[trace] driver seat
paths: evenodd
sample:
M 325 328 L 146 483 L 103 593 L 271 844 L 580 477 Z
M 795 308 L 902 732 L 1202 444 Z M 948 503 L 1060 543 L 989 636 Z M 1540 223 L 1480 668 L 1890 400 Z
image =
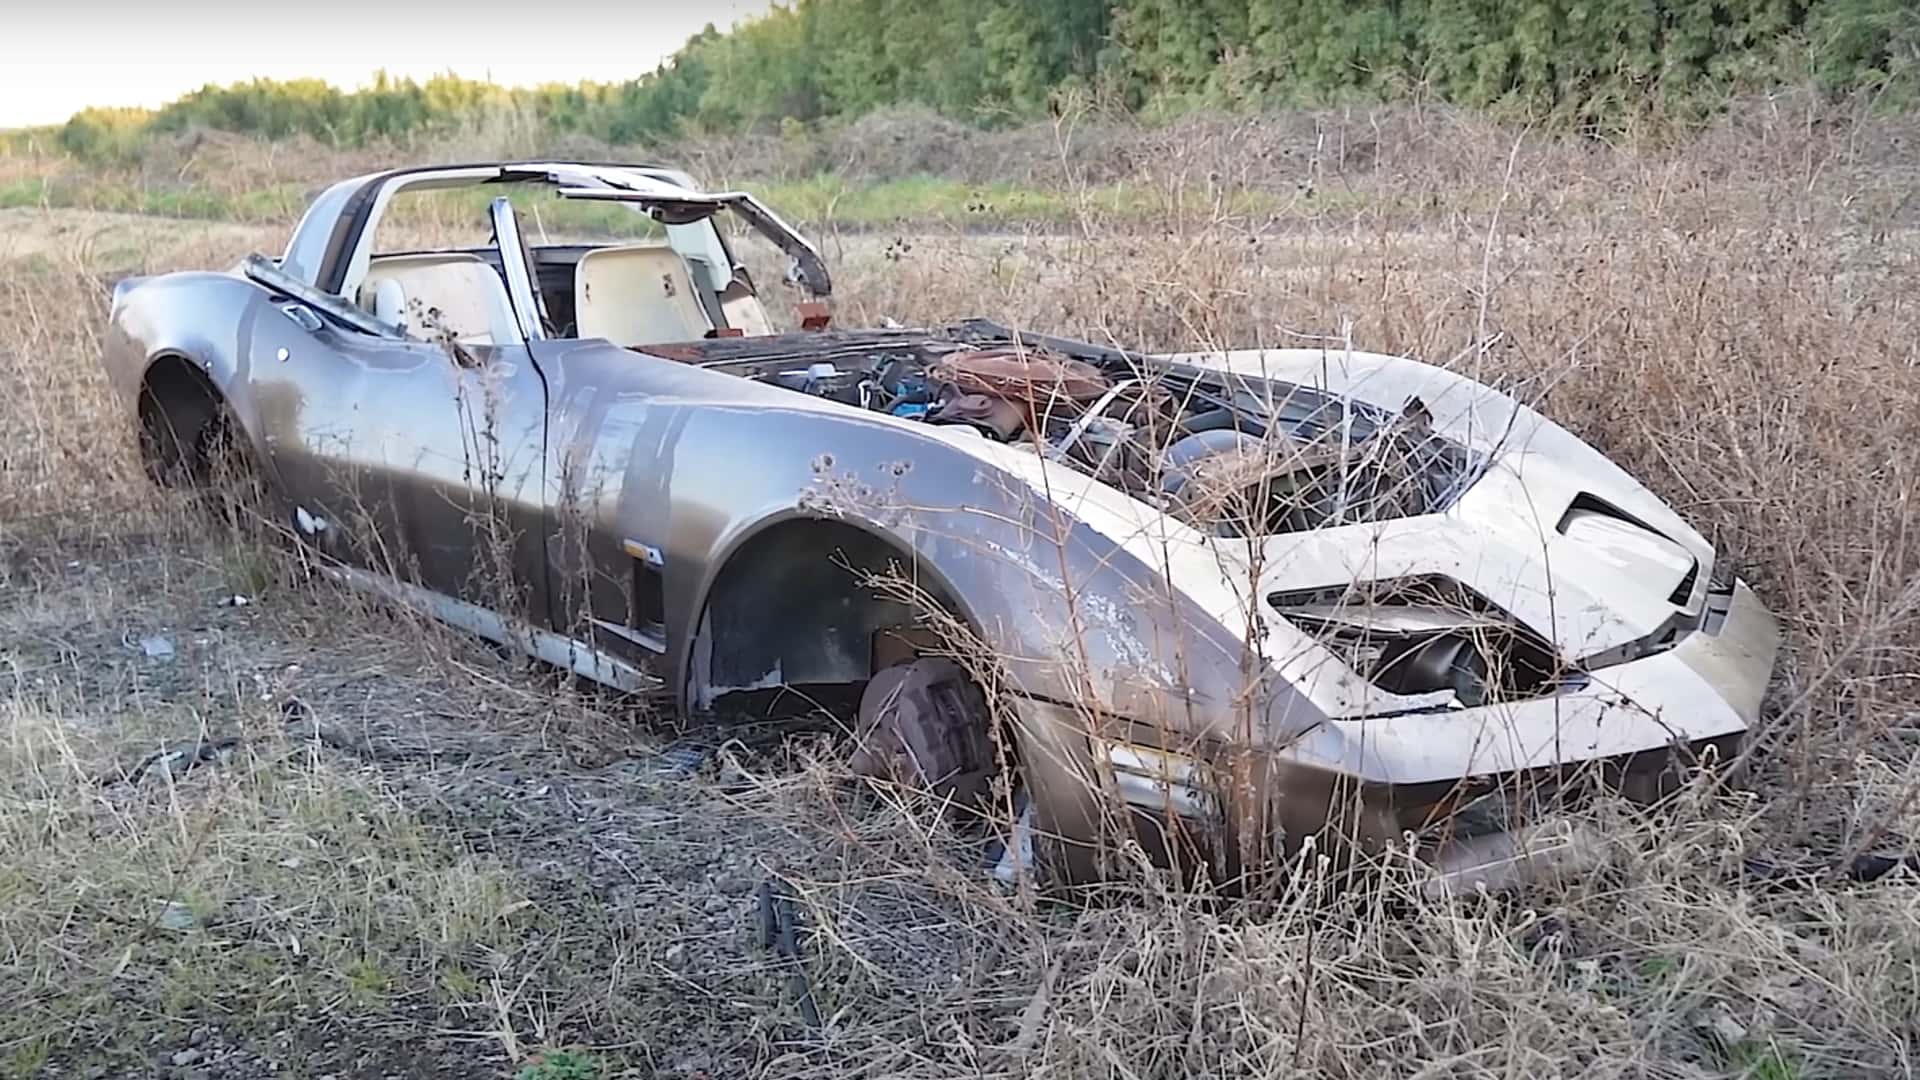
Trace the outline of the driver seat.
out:
M 499 275 L 484 259 L 468 253 L 428 253 L 386 256 L 373 259 L 358 292 L 359 305 L 380 320 L 401 329 L 412 339 L 433 340 L 436 324 L 461 345 L 490 345 L 516 340 L 511 304 Z

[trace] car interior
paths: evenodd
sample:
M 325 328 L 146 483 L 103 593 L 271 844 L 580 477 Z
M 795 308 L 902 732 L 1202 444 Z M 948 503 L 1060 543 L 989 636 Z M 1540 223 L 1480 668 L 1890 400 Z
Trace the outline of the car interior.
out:
M 559 245 L 534 248 L 531 254 L 547 319 L 548 338 L 603 338 L 629 348 L 701 339 L 728 325 L 720 294 L 696 286 L 694 262 L 665 244 L 659 242 L 624 245 Z M 461 344 L 482 345 L 513 340 L 513 314 L 497 248 L 456 251 L 391 253 L 373 256 L 355 299 L 360 308 L 416 337 L 430 337 L 436 324 Z
M 629 348 L 699 340 L 725 333 L 765 333 L 764 320 L 750 286 L 726 267 L 719 273 L 702 258 L 685 255 L 662 238 L 638 242 L 545 244 L 526 248 L 548 339 L 601 338 Z M 518 339 L 499 245 L 463 249 L 375 253 L 352 298 L 361 309 L 419 339 L 449 338 L 463 345 L 489 345 Z M 701 285 L 725 280 L 723 290 Z M 729 317 L 746 325 L 731 326 Z

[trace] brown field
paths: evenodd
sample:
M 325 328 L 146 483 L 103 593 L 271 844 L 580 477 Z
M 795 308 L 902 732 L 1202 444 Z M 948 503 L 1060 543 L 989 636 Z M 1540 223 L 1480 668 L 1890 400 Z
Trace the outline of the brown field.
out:
M 1591 864 L 1507 894 L 1433 902 L 1383 889 L 1253 911 L 1137 881 L 1113 903 L 1073 908 L 992 886 L 957 839 L 913 807 L 855 792 L 833 739 L 741 732 L 692 777 L 673 776 L 654 756 L 677 739 L 672 718 L 581 693 L 469 641 L 307 581 L 148 486 L 96 365 L 108 280 L 119 272 L 224 265 L 251 249 L 277 250 L 292 220 L 182 221 L 68 205 L 0 209 L 0 1076 L 122 1076 L 959 1076 L 1899 1076 L 1920 1072 L 1920 885 L 1910 876 L 1854 885 L 1831 870 L 1863 852 L 1913 853 L 1920 812 L 1920 259 L 1911 124 L 1783 102 L 1757 106 L 1680 146 L 1601 145 L 1415 111 L 1101 133 L 1097 151 L 1048 153 L 1045 131 L 991 144 L 1076 211 L 1045 227 L 976 210 L 852 228 L 822 215 L 842 323 L 976 316 L 1153 348 L 1290 344 L 1330 338 L 1449 363 L 1513 390 L 1617 458 L 1708 533 L 1782 618 L 1789 638 L 1743 790 L 1695 790 L 1651 816 L 1606 804 L 1591 811 L 1612 838 Z M 64 185 L 239 192 L 316 182 L 378 157 L 214 140 L 166 161 L 92 172 L 57 158 L 0 159 L 0 180 L 57 175 Z M 772 872 L 794 883 L 822 1030 L 803 1029 L 786 970 L 756 939 L 753 891 Z M 707 178 L 742 184 L 781 174 L 779 153 L 746 141 L 699 149 Z M 231 739 L 211 761 L 114 779 L 154 750 Z M 1085 192 L 1124 183 L 1156 212 L 1115 216 Z M 1291 191 L 1282 210 L 1246 214 L 1235 191 Z M 1793 888 L 1766 888 L 1753 863 L 1809 870 Z M 572 1074 L 557 1048 L 591 1058 Z

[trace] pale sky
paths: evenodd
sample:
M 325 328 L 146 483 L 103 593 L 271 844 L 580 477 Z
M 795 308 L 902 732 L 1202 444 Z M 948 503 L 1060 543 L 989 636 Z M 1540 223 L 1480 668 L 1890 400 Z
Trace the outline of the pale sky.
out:
M 5 11 L 0 24 L 0 129 L 61 122 L 86 105 L 156 106 L 210 82 L 227 83 L 257 77 L 319 77 L 348 89 L 366 83 L 377 69 L 420 79 L 445 71 L 511 85 L 628 79 L 650 70 L 709 22 L 722 28 L 769 7 L 770 0 L 541 0 L 407 3 L 402 0 L 182 0 L 28 0 Z

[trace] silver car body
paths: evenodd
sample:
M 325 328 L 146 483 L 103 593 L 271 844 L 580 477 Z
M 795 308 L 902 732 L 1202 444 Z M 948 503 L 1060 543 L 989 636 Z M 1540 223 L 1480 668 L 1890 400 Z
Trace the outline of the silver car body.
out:
M 845 567 L 901 569 L 988 657 L 1012 710 L 1022 772 L 1043 825 L 1065 840 L 1071 876 L 1091 876 L 1115 840 L 1137 840 L 1162 862 L 1179 862 L 1188 832 L 1232 875 L 1329 831 L 1375 848 L 1503 782 L 1591 764 L 1630 773 L 1710 745 L 1725 753 L 1757 718 L 1779 640 L 1773 619 L 1703 538 L 1650 491 L 1574 435 L 1491 387 L 1417 360 L 1334 348 L 1146 356 L 972 322 L 945 328 L 774 332 L 758 290 L 715 222 L 730 213 L 787 253 L 810 320 L 832 286 L 814 247 L 749 195 L 701 192 L 684 173 L 646 167 L 536 162 L 404 170 L 345 180 L 318 196 L 279 259 L 122 282 L 116 290 L 104 362 L 158 463 L 190 464 L 196 431 L 222 422 L 237 428 L 290 526 L 332 561 L 337 575 L 626 690 L 660 685 L 686 710 L 752 690 L 864 683 L 884 661 L 873 642 L 926 614 L 857 584 Z M 1271 431 L 1306 431 L 1282 415 L 1304 401 L 1315 431 L 1372 440 L 1418 408 L 1423 438 L 1445 447 L 1447 487 L 1411 513 L 1334 517 L 1320 527 L 1234 536 L 1172 511 L 1156 489 L 1123 490 L 1068 454 L 1036 419 L 1024 441 L 810 394 L 793 376 L 812 366 L 1031 351 L 1097 368 L 1112 386 L 1155 381 L 1265 416 Z M 663 294 L 604 295 L 634 275 L 588 281 L 592 247 L 531 246 L 496 202 L 492 248 L 420 263 L 471 275 L 488 297 L 486 326 L 434 341 L 378 312 L 390 297 L 368 284 L 398 256 L 375 254 L 372 236 L 397 191 L 531 182 L 574 197 L 625 202 L 663 222 L 671 273 Z M 1439 582 L 1555 666 L 1519 692 L 1465 694 L 1452 684 L 1397 691 L 1328 639 L 1329 626 L 1378 661 L 1374 637 L 1441 616 L 1369 590 L 1397 581 Z M 588 302 L 614 314 L 665 303 L 702 333 L 684 340 L 618 341 L 568 331 Z M 1444 874 L 1467 875 L 1511 854 L 1512 829 L 1443 844 L 1431 860 Z

